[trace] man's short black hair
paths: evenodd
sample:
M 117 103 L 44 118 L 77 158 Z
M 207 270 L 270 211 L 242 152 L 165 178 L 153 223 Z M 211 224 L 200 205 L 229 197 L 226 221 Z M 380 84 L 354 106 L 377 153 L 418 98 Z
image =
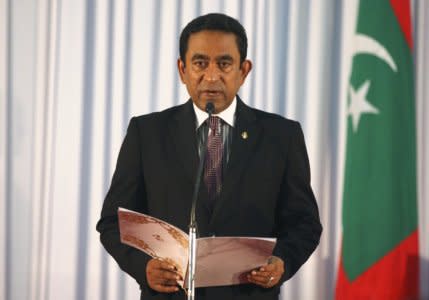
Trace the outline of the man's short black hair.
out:
M 191 34 L 206 30 L 219 31 L 235 34 L 238 48 L 240 55 L 240 65 L 246 59 L 247 53 L 247 37 L 246 32 L 243 26 L 235 19 L 224 14 L 218 13 L 210 13 L 196 18 L 189 22 L 182 31 L 180 37 L 180 43 L 179 47 L 181 61 L 186 62 L 186 53 L 188 48 L 188 44 L 189 38 Z

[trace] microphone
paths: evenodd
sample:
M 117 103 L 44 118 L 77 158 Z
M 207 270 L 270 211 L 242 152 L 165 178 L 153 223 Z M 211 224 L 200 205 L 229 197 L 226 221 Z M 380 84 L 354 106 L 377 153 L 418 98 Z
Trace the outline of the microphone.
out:
M 209 126 L 204 127 L 204 134 L 205 138 L 202 149 L 197 174 L 192 201 L 191 213 L 190 218 L 188 244 L 188 274 L 187 279 L 188 287 L 187 300 L 195 300 L 195 277 L 196 255 L 196 242 L 197 234 L 196 211 L 196 205 L 202 174 L 203 169 L 207 150 L 207 146 Z M 206 104 L 205 110 L 209 115 L 209 119 L 214 111 L 214 105 L 211 101 Z
M 196 212 L 196 205 L 201 179 L 203 169 L 204 165 L 207 149 L 208 134 L 209 128 L 207 125 L 204 129 L 204 134 L 205 138 L 202 149 L 201 154 L 199 165 L 197 170 L 197 174 L 192 201 L 191 213 L 190 220 L 190 227 L 194 225 L 196 228 L 196 216 L 195 218 Z M 211 117 L 214 112 L 215 107 L 213 103 L 211 102 L 207 102 L 205 109 L 205 111 L 209 114 L 209 118 Z
M 214 112 L 214 108 L 215 110 L 214 104 L 212 102 L 208 102 L 206 105 L 205 110 L 209 115 L 209 118 Z

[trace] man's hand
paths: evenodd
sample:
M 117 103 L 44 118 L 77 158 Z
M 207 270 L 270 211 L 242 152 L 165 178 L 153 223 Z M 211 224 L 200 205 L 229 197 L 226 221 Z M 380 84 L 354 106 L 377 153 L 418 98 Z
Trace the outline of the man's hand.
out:
M 265 288 L 270 288 L 274 286 L 279 283 L 280 279 L 284 272 L 284 264 L 283 260 L 278 257 L 272 256 L 268 261 L 266 265 L 260 267 L 259 269 L 251 271 L 247 276 L 247 278 L 250 282 Z
M 156 259 L 152 259 L 147 263 L 146 270 L 146 274 L 147 280 L 149 287 L 156 291 L 160 292 L 167 293 L 177 292 L 179 289 L 177 285 L 177 281 L 182 279 L 180 275 L 179 275 L 175 266 L 167 262 Z

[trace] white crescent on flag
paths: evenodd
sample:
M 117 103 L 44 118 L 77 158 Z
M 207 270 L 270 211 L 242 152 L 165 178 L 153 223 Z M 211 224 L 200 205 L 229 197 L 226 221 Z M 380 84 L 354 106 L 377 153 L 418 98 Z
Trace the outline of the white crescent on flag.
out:
M 354 55 L 362 54 L 366 54 L 373 55 L 379 58 L 388 64 L 393 71 L 397 73 L 397 67 L 390 53 L 386 50 L 384 46 L 374 39 L 373 38 L 363 34 L 355 34 L 355 50 Z

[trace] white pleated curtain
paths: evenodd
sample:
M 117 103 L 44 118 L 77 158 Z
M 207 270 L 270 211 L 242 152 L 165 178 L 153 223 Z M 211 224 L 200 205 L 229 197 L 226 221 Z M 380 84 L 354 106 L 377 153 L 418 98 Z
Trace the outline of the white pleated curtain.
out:
M 184 87 L 180 84 L 176 68 L 178 53 L 178 37 L 183 26 L 197 15 L 212 12 L 224 12 L 240 20 L 247 30 L 249 41 L 248 56 L 255 66 L 240 93 L 245 102 L 255 107 L 280 114 L 299 121 L 303 126 L 312 169 L 312 183 L 319 206 L 324 230 L 319 248 L 295 277 L 283 286 L 281 299 L 333 299 L 341 234 L 341 199 L 344 146 L 346 93 L 352 52 L 350 41 L 354 29 L 358 1 L 276 0 L 208 0 L 204 1 L 184 0 L 36 0 L 0 0 L 0 266 L 0 299 L 139 299 L 138 285 L 121 271 L 101 246 L 95 227 L 114 168 L 118 152 L 130 117 L 163 109 L 186 101 L 188 96 Z M 429 67 L 429 3 L 417 0 L 413 5 L 414 12 L 419 164 L 419 204 L 422 283 L 429 282 L 429 224 L 428 220 L 429 152 L 428 122 L 423 117 L 428 114 L 429 81 L 427 74 Z M 428 286 L 422 284 L 424 299 L 429 299 Z

